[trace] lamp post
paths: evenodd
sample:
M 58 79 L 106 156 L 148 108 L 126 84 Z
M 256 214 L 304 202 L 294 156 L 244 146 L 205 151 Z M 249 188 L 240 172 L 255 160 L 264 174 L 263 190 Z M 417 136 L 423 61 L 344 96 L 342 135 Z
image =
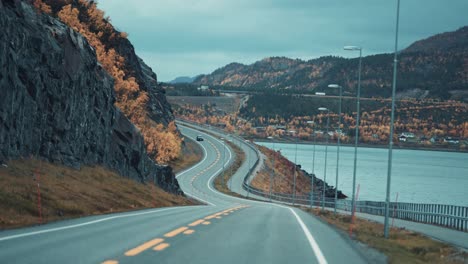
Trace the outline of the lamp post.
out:
M 397 75 L 397 68 L 398 40 L 399 16 L 400 4 L 400 0 L 397 0 L 397 5 L 396 32 L 395 37 L 394 60 L 393 74 L 392 93 L 391 115 L 390 128 L 389 143 L 388 162 L 387 181 L 386 192 L 385 211 L 384 230 L 384 234 L 385 238 L 389 238 L 389 214 L 390 194 L 391 180 L 392 158 L 393 139 L 394 127 L 394 121 L 395 103 L 395 99 Z
M 317 109 L 320 111 L 326 111 L 327 113 L 326 133 L 326 137 L 325 154 L 325 164 L 323 185 L 322 194 L 322 210 L 324 210 L 325 204 L 325 185 L 327 168 L 327 157 L 328 141 L 328 137 L 329 117 L 329 109 L 327 108 L 321 107 Z
M 223 173 L 222 180 L 222 184 L 224 187 L 225 183 L 225 143 L 224 138 L 220 138 L 221 142 L 222 140 L 223 146 L 223 154 L 222 169 Z
M 297 138 L 296 136 L 295 147 L 295 153 L 294 166 L 293 183 L 292 203 L 293 205 L 295 204 L 296 186 L 297 162 Z M 296 132 L 295 130 L 291 130 L 288 132 L 295 134 Z
M 233 177 L 232 168 L 233 170 L 232 166 L 233 168 L 232 164 L 233 166 L 232 162 L 229 167 L 230 173 L 229 171 L 229 176 L 228 176 L 229 178 L 228 182 L 229 184 L 229 188 L 227 189 L 231 190 L 232 188 L 232 175 Z M 232 142 L 231 136 L 229 135 L 228 134 L 229 139 L 227 140 L 230 142 Z
M 314 181 L 315 175 L 314 171 L 315 165 L 315 157 L 316 139 L 315 122 L 313 121 L 307 121 L 308 124 L 312 124 L 313 126 L 314 131 L 313 132 L 314 143 L 313 150 L 312 169 L 311 182 L 310 201 L 310 205 L 312 209 L 313 206 L 313 198 L 314 190 L 313 192 L 314 186 Z
M 352 200 L 352 204 L 351 213 L 354 217 L 354 211 L 356 201 L 355 200 L 356 181 L 357 159 L 357 153 L 359 137 L 360 114 L 360 102 L 361 80 L 362 58 L 362 47 L 356 46 L 346 46 L 345 45 L 344 50 L 353 51 L 359 51 L 359 59 L 358 78 L 357 101 L 357 107 L 356 105 L 357 112 L 356 116 L 355 135 L 354 159 L 353 175 Z
M 275 168 L 275 153 L 276 155 L 275 148 L 275 144 L 274 137 L 270 136 L 269 135 L 268 139 L 272 140 L 273 144 L 273 151 L 274 151 L 273 155 L 272 168 L 272 172 L 270 174 L 269 194 L 270 201 L 271 203 L 272 197 L 273 179 L 274 178 Z
M 327 87 L 330 88 L 339 89 L 339 118 L 338 129 L 337 150 L 337 155 L 336 170 L 335 197 L 334 212 L 336 215 L 337 208 L 338 190 L 339 170 L 339 164 L 340 148 L 341 128 L 341 120 L 342 100 L 342 87 L 336 84 L 331 84 Z

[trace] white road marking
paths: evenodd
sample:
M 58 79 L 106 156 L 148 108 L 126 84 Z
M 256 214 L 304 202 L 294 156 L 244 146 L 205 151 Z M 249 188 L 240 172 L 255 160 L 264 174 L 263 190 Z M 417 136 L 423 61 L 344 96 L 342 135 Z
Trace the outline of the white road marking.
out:
M 127 214 L 108 217 L 79 224 L 72 225 L 54 228 L 37 231 L 20 234 L 3 237 L 0 238 L 0 241 L 4 241 L 13 239 L 41 234 L 59 231 L 76 228 L 80 227 L 94 224 L 111 220 L 115 219 L 124 218 L 143 215 L 157 213 L 165 211 L 173 210 L 178 209 L 185 209 L 194 208 L 192 207 L 173 207 L 171 208 L 161 209 L 149 211 L 147 212 L 133 213 Z
M 319 246 L 315 240 L 307 227 L 302 220 L 292 208 L 288 208 L 291 212 L 296 218 L 303 231 L 306 236 L 318 262 L 318 263 L 322 264 L 326 264 L 328 263 L 325 258 Z
M 203 148 L 204 156 L 204 158 L 198 163 L 195 166 L 188 169 L 178 174 L 176 177 L 177 178 L 201 165 L 207 158 L 207 151 L 205 147 L 200 143 L 196 141 L 195 141 L 197 144 Z M 189 191 L 184 191 L 185 194 L 191 197 L 208 204 L 212 206 L 216 206 L 216 205 L 197 196 L 192 193 L 187 192 Z M 189 130 L 196 131 L 196 130 L 187 127 L 183 127 Z M 193 186 L 193 182 L 189 183 Z
M 223 169 L 221 168 L 211 176 L 207 184 L 209 189 L 217 194 L 230 198 L 230 199 L 241 200 L 244 202 L 253 203 L 289 209 L 290 211 L 296 219 L 307 239 L 312 249 L 317 260 L 321 264 L 326 264 L 328 263 L 325 258 L 320 248 L 309 230 L 297 213 L 290 207 L 278 204 L 266 202 L 250 200 L 227 195 L 211 188 L 211 183 L 216 175 Z M 230 156 L 229 161 L 232 156 L 231 152 L 229 148 L 227 148 L 229 152 Z M 218 140 L 210 135 L 206 134 L 208 136 L 216 140 Z M 190 128 L 188 129 L 195 130 Z M 206 151 L 206 148 L 203 149 Z

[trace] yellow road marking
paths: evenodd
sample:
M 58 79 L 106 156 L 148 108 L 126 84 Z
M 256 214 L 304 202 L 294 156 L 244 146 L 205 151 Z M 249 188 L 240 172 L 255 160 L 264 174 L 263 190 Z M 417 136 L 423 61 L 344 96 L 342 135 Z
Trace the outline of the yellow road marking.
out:
M 206 225 L 208 225 L 212 223 L 208 221 L 207 221 L 206 221 L 201 224 Z
M 171 245 L 168 243 L 162 243 L 153 248 L 153 250 L 157 251 L 161 251 L 169 247 Z
M 195 231 L 196 230 L 192 230 L 190 229 L 183 232 L 183 233 L 187 235 L 193 234 Z
M 165 234 L 164 236 L 167 237 L 173 237 L 183 232 L 189 228 L 187 227 L 183 226 L 185 227 L 181 227 L 174 230 Z
M 196 226 L 202 223 L 203 222 L 205 221 L 202 219 L 195 221 L 188 225 L 192 227 L 195 226 Z
M 125 253 L 126 256 L 134 256 L 139 254 L 145 250 L 146 250 L 164 241 L 164 239 L 158 238 L 156 238 L 141 245 L 126 252 Z
M 221 216 L 217 216 L 216 219 L 221 219 L 222 217 Z
M 204 218 L 206 220 L 208 220 L 216 217 L 218 215 L 214 214 L 216 215 L 211 215 Z
M 102 264 L 117 264 L 120 262 L 113 260 L 108 260 L 101 263 Z
M 230 214 L 227 213 L 222 214 L 226 216 Z

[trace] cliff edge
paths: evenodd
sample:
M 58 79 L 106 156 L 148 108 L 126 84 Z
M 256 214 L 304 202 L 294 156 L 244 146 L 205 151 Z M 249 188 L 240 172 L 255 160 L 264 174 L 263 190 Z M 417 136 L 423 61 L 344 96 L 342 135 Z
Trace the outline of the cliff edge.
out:
M 15 159 L 32 156 L 79 169 L 83 165 L 103 165 L 125 176 L 143 182 L 147 180 L 154 181 L 165 190 L 174 193 L 182 193 L 170 167 L 157 165 L 148 157 L 142 136 L 132 123 L 114 106 L 115 98 L 113 80 L 97 61 L 95 51 L 81 35 L 56 19 L 38 12 L 31 6 L 23 1 L 13 0 L 0 0 L 0 87 L 0 160 Z M 159 112 L 172 113 L 164 105 L 158 104 Z M 154 89 L 152 99 L 156 100 L 162 93 Z M 154 73 L 146 76 L 156 79 Z M 151 71 L 145 68 L 142 73 Z

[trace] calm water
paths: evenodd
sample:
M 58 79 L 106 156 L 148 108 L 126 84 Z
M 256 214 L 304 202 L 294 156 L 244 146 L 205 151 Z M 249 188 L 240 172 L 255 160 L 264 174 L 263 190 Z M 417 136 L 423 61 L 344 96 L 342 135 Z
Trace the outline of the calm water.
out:
M 398 202 L 435 203 L 468 206 L 468 153 L 410 150 L 393 149 L 393 156 L 391 195 L 391 201 L 395 201 L 398 192 Z M 356 185 L 360 184 L 359 200 L 385 201 L 388 159 L 388 150 L 377 148 L 358 148 L 357 176 Z M 339 175 L 338 188 L 350 197 L 352 192 L 352 182 L 354 155 L 354 147 L 340 147 Z M 297 161 L 307 172 L 312 172 L 312 165 L 313 145 L 299 145 L 297 147 Z M 336 168 L 336 146 L 328 146 L 327 175 L 326 183 L 335 186 Z M 315 172 L 318 177 L 323 179 L 324 172 L 325 146 L 316 145 Z M 275 148 L 290 160 L 294 162 L 295 154 L 295 144 L 283 144 L 275 143 Z M 257 143 L 273 149 L 273 144 L 269 142 Z

